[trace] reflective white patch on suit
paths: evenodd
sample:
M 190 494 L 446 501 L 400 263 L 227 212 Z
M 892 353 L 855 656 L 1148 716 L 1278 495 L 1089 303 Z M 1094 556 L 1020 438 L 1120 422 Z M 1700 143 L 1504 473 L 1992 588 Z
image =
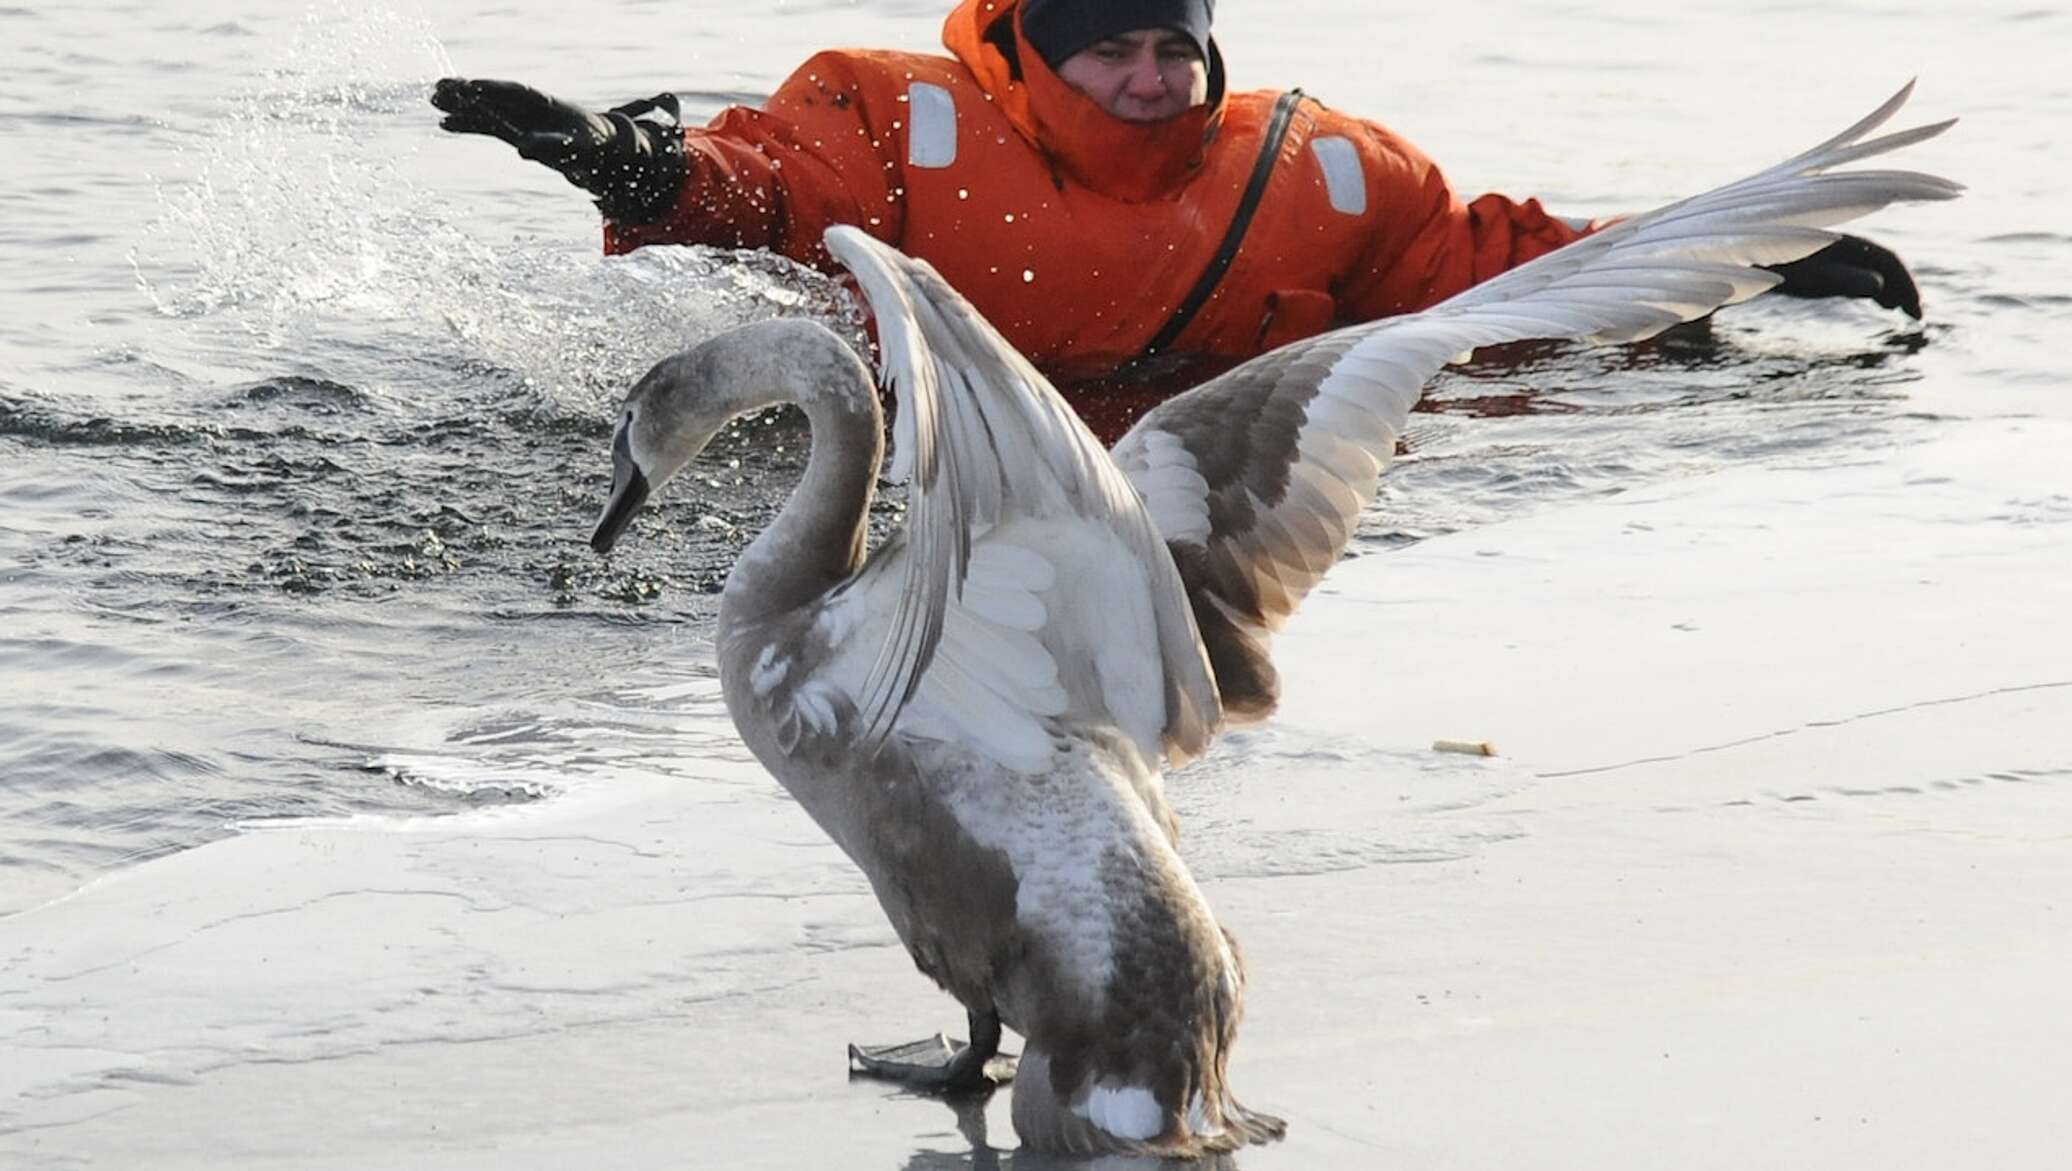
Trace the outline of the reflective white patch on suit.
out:
M 1312 140 L 1311 149 L 1323 173 L 1329 198 L 1333 209 L 1345 215 L 1363 215 L 1367 209 L 1367 193 L 1362 165 L 1355 145 L 1347 138 L 1340 136 L 1326 136 Z
M 939 169 L 951 166 L 957 158 L 957 114 L 954 100 L 947 89 L 930 83 L 913 82 L 908 89 L 909 123 L 908 165 L 920 168 Z

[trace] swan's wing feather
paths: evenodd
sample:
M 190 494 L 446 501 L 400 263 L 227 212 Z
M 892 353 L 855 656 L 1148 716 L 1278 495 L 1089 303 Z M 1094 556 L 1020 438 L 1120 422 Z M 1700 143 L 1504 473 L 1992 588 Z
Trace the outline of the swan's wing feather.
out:
M 1367 323 L 1300 342 L 1258 358 L 1147 413 L 1114 448 L 1115 458 L 1139 489 L 1182 570 L 1228 714 L 1253 717 L 1270 711 L 1278 695 L 1268 640 L 1340 555 L 1374 493 L 1423 386 L 1443 365 L 1483 346 L 1537 338 L 1630 342 L 1772 288 L 1780 278 L 1753 266 L 1797 260 L 1834 240 L 1830 227 L 1894 202 L 1954 198 L 1961 186 L 1933 175 L 1897 170 L 1834 172 L 1833 168 L 1916 144 L 1943 132 L 1950 121 L 1865 140 L 1904 104 L 1912 84 L 1842 134 L 1748 178 L 1611 225 L 1417 314 Z
M 1833 137 L 1781 163 L 1776 169 L 1787 169 L 1818 157 L 1823 157 L 1861 141 L 1864 137 L 1887 123 L 1910 99 L 1917 83 L 1917 79 L 1909 79 L 1899 90 L 1864 117 Z
M 1160 752 L 1181 760 L 1200 751 L 1221 719 L 1215 688 L 1188 613 L 1184 589 L 1135 490 L 1052 386 L 931 268 L 849 227 L 836 227 L 825 238 L 831 253 L 855 275 L 877 321 L 884 379 L 897 392 L 894 471 L 910 481 L 906 538 L 893 557 L 899 576 L 897 590 L 882 584 L 867 602 L 888 611 L 883 642 L 853 696 L 866 741 L 883 741 L 950 648 L 960 658 L 981 656 L 982 637 L 949 643 L 967 617 L 983 628 L 1005 608 L 1028 607 L 987 586 L 998 577 L 975 572 L 974 548 L 1031 522 L 1091 526 L 1121 542 L 1118 552 L 1140 577 L 1132 588 L 1146 595 L 1160 679 L 1161 712 L 1144 745 L 1142 729 L 1126 729 L 1154 760 Z M 1021 554 L 1042 557 L 1057 575 L 1098 576 L 1102 566 L 1075 562 L 1094 554 L 1047 528 Z M 1058 612 L 1031 637 L 1057 657 L 1069 658 L 1067 626 L 1084 615 Z M 942 673 L 986 673 L 981 664 L 961 662 Z M 1099 685 L 1067 674 L 1064 690 Z M 1102 710 L 1090 695 L 1085 710 Z

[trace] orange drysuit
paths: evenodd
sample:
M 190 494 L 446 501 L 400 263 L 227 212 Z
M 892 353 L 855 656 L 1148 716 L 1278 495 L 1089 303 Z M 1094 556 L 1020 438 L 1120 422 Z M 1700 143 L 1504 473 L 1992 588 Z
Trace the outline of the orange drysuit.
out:
M 1041 369 L 1064 381 L 1106 374 L 1139 357 L 1201 278 L 1222 244 L 1260 156 L 1279 94 L 1265 90 L 1226 96 L 1213 52 L 1210 101 L 1171 121 L 1142 125 L 1118 120 L 1063 81 L 1018 38 L 1017 0 L 964 0 L 947 19 L 943 40 L 955 59 L 890 51 L 832 50 L 809 59 L 760 108 L 730 107 L 705 128 L 685 131 L 688 177 L 673 210 L 652 224 L 605 223 L 606 250 L 615 254 L 654 242 L 766 248 L 820 267 L 831 265 L 820 241 L 826 227 L 847 222 L 931 263 Z M 1235 361 L 1342 323 L 1418 310 L 1582 234 L 1538 206 L 1489 195 L 1463 204 L 1425 154 L 1384 128 L 1305 100 L 1296 105 L 1246 235 L 1212 295 L 1165 351 Z

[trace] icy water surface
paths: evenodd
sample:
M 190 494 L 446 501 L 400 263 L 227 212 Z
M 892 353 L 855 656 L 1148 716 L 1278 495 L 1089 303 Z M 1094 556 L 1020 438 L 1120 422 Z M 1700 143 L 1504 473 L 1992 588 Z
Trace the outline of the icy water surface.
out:
M 691 779 L 700 756 L 735 753 L 705 664 L 710 604 L 731 557 L 782 500 L 806 436 L 783 414 L 739 426 L 605 564 L 582 544 L 605 488 L 610 406 L 652 360 L 729 325 L 774 314 L 813 314 L 854 330 L 854 310 L 829 280 L 775 260 L 685 249 L 601 260 L 594 216 L 579 194 L 495 144 L 441 137 L 422 94 L 440 74 L 510 75 L 598 105 L 673 87 L 703 113 L 768 92 L 811 48 L 838 42 L 927 48 L 946 4 L 600 4 L 576 22 L 565 4 L 408 3 L 247 6 L 35 3 L 0 8 L 0 401 L 0 913 L 35 904 L 123 863 L 201 843 L 258 819 L 341 813 L 428 813 L 551 797 L 629 766 Z M 1915 73 L 1924 79 L 1911 120 L 1964 115 L 1957 134 L 1908 160 L 1975 186 L 1960 205 L 1889 213 L 1868 230 L 1914 261 L 1931 313 L 1925 326 L 1857 305 L 1754 304 L 1722 315 L 1710 330 L 1621 351 L 1525 350 L 1489 357 L 1440 381 L 1357 551 L 1363 553 L 1593 495 L 1754 461 L 1817 466 L 1884 444 L 1932 442 L 1939 410 L 2052 385 L 2072 257 L 2059 195 L 2072 173 L 2054 141 L 2072 113 L 2072 21 L 2063 10 L 2007 3 L 1945 11 L 1874 2 L 1819 13 L 1709 0 L 1639 19 L 1618 4 L 1469 4 L 1434 14 L 1307 1 L 1228 7 L 1220 25 L 1238 85 L 1292 85 L 1396 125 L 1431 150 L 1464 189 L 1543 195 L 1559 211 L 1597 215 L 1645 207 L 1769 162 L 1838 130 Z M 1275 753 L 1319 750 L 1265 738 L 1240 749 L 1242 768 L 1270 768 Z M 1444 842 L 1351 856 L 1358 864 L 1445 854 Z M 1234 859 L 1235 869 L 1334 864 L 1335 857 Z M 1185 803 L 1214 802 L 1214 772 Z

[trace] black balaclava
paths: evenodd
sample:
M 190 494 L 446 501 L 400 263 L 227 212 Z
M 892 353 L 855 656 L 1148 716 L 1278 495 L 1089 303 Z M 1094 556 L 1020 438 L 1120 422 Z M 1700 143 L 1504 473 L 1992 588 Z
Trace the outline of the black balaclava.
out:
M 1206 61 L 1210 54 L 1210 28 L 1215 0 L 1024 0 L 1021 6 L 1021 28 L 1028 41 L 1054 70 L 1070 57 L 1099 42 L 1122 33 L 1144 28 L 1171 28 L 1190 36 Z

